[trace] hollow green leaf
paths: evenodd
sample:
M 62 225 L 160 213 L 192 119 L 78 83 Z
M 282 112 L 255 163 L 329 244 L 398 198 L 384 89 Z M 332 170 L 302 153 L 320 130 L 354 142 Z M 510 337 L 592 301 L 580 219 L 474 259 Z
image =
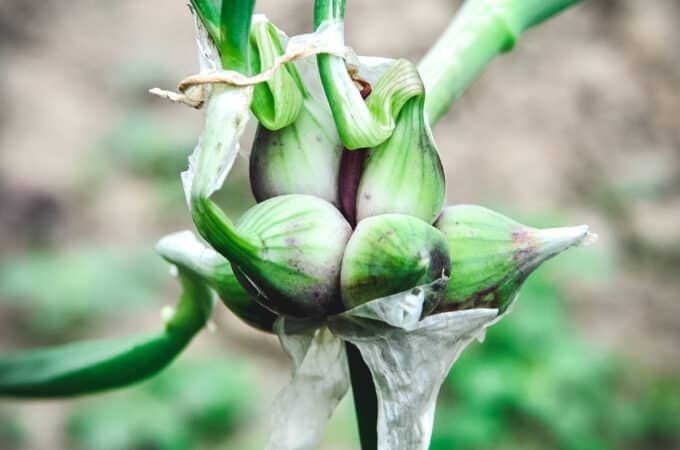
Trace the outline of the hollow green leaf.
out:
M 418 67 L 427 90 L 426 111 L 432 126 L 446 114 L 451 106 L 479 76 L 490 61 L 499 54 L 511 50 L 516 41 L 525 30 L 538 24 L 581 0 L 499 0 L 491 2 L 484 0 L 466 0 L 436 43 L 428 52 Z
M 248 52 L 250 29 L 255 0 L 191 0 L 191 4 L 204 25 L 220 53 L 222 64 L 225 69 L 246 72 L 248 68 Z
M 0 396 L 35 397 L 56 397 L 77 395 L 124 386 L 151 376 L 163 368 L 174 359 L 206 322 L 212 309 L 212 297 L 208 288 L 194 276 L 180 270 L 180 277 L 184 290 L 176 310 L 166 323 L 164 331 L 154 334 L 136 336 L 118 339 L 80 342 L 63 346 L 15 353 L 0 358 Z
M 373 92 L 365 103 L 349 72 L 342 57 L 329 54 L 318 54 L 317 61 L 324 90 L 329 102 L 340 137 L 345 147 L 349 149 L 354 149 L 375 147 L 387 139 L 392 134 L 399 111 L 410 98 L 424 94 L 423 84 L 414 65 L 405 60 L 399 60 L 387 71 L 373 88 Z M 326 29 L 335 34 L 338 41 L 343 41 L 345 0 L 315 0 L 315 26 L 318 31 Z

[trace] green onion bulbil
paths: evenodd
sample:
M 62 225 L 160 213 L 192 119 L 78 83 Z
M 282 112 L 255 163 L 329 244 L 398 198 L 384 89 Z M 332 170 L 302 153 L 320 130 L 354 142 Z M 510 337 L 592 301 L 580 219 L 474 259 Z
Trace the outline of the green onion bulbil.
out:
M 306 89 L 294 64 L 286 63 L 283 70 L 277 71 L 272 81 L 255 86 L 252 109 L 259 121 L 250 157 L 250 173 L 251 187 L 256 200 L 260 202 L 276 196 L 295 193 L 313 195 L 338 206 L 338 174 L 342 147 L 331 116 L 327 108 Z M 283 51 L 279 37 L 270 23 L 261 22 L 253 24 L 253 42 L 256 49 L 268 48 L 272 50 L 266 59 L 261 56 L 262 50 L 252 51 L 259 54 L 259 70 L 272 67 L 274 57 L 281 55 Z M 288 104 L 297 106 L 299 101 L 299 106 L 286 122 L 273 125 L 260 119 L 263 114 L 257 111 L 273 111 L 288 110 L 292 113 L 293 107 Z M 285 74 L 286 78 L 277 84 L 272 83 L 278 79 L 279 74 Z

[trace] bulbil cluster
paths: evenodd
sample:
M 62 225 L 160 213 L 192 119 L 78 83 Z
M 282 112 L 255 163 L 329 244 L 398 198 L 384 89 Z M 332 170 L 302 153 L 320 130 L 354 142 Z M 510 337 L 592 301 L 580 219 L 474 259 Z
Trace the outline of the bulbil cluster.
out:
M 361 68 L 349 67 L 340 56 L 319 53 L 316 62 L 323 92 L 315 93 L 306 85 L 294 62 L 285 63 L 268 81 L 255 85 L 251 110 L 259 122 L 250 157 L 250 184 L 258 203 L 233 224 L 209 198 L 194 199 L 193 214 L 199 232 L 223 258 L 201 272 L 207 283 L 215 289 L 228 307 L 248 323 L 269 331 L 277 315 L 320 319 L 367 302 L 440 280 L 447 285 L 438 302 L 428 313 L 474 308 L 494 308 L 504 311 L 515 297 L 523 281 L 541 262 L 585 239 L 587 227 L 541 230 L 530 228 L 480 206 L 462 205 L 443 208 L 446 190 L 444 173 L 425 110 L 425 88 L 416 67 L 405 59 L 391 62 L 374 85 L 361 78 Z M 267 20 L 256 20 L 247 37 L 249 50 L 241 69 L 255 74 L 269 68 L 283 52 L 282 34 Z M 317 29 L 342 22 L 345 2 L 317 2 L 315 17 Z M 224 49 L 232 38 L 210 22 L 214 20 L 205 2 L 195 2 L 196 11 L 218 49 Z

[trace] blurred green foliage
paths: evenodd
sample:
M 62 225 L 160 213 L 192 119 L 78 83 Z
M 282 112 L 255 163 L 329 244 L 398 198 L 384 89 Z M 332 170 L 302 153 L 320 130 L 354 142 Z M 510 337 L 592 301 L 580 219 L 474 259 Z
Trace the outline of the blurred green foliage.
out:
M 524 287 L 514 312 L 489 330 L 484 345 L 472 345 L 455 365 L 442 389 L 431 450 L 528 449 L 561 449 L 565 450 L 671 448 L 680 445 L 680 380 L 662 380 L 611 356 L 578 337 L 570 325 L 560 292 L 545 275 L 546 271 L 537 271 Z
M 178 182 L 178 174 L 187 168 L 187 157 L 196 144 L 195 133 L 189 128 L 173 128 L 157 119 L 149 112 L 140 110 L 127 112 L 124 117 L 114 124 L 107 134 L 101 139 L 93 156 L 93 163 L 100 166 L 91 168 L 98 174 L 112 169 L 118 169 L 137 176 L 144 177 L 170 178 Z
M 24 330 L 37 335 L 52 336 L 67 334 L 75 327 L 85 324 L 98 317 L 102 318 L 110 314 L 127 313 L 158 298 L 162 285 L 167 279 L 168 266 L 155 254 L 150 244 L 134 248 L 76 248 L 59 251 L 36 251 L 26 252 L 0 262 L 0 303 L 16 311 Z
M 196 132 L 188 126 L 175 127 L 157 118 L 157 113 L 146 109 L 128 110 L 94 146 L 94 150 L 86 161 L 82 171 L 84 191 L 112 176 L 126 174 L 147 181 L 155 194 L 156 207 L 166 216 L 175 216 L 178 220 L 185 217 L 185 199 L 179 174 L 188 168 L 188 158 L 196 145 Z M 237 158 L 234 169 L 219 192 L 214 195 L 215 199 L 229 213 L 238 215 L 254 204 L 254 199 L 250 191 L 247 170 L 248 158 Z
M 211 442 L 224 444 L 224 440 L 235 435 L 241 427 L 247 425 L 258 403 L 258 391 L 251 367 L 242 362 L 221 358 L 217 360 L 193 361 L 182 361 L 148 382 L 126 391 L 100 396 L 78 407 L 68 421 L 68 434 L 72 449 L 93 450 L 174 450 L 193 449 Z
M 179 217 L 184 211 L 184 196 L 181 185 L 179 174 L 187 168 L 187 159 L 196 144 L 195 131 L 186 126 L 172 127 L 157 118 L 156 114 L 145 108 L 128 110 L 94 145 L 89 157 L 84 162 L 81 174 L 81 189 L 85 192 L 107 180 L 115 179 L 124 174 L 147 181 L 155 197 L 156 207 L 166 215 L 170 212 Z
M 12 449 L 14 450 L 24 448 L 27 440 L 27 431 L 24 425 L 19 418 L 13 415 L 8 411 L 0 410 L 0 449 Z

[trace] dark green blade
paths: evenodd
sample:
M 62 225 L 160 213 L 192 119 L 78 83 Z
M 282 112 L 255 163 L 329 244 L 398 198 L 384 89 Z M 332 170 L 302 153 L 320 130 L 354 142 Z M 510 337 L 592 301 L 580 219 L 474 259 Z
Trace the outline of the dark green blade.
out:
M 190 336 L 179 336 L 169 333 L 148 334 L 113 340 L 87 341 L 57 347 L 17 353 L 0 359 L 0 395 L 5 396 L 32 397 L 54 397 L 75 395 L 119 387 L 147 378 L 165 367 L 182 349 L 188 343 Z
M 174 359 L 208 320 L 212 306 L 212 297 L 209 289 L 199 279 L 180 270 L 180 279 L 185 289 L 175 313 L 167 322 L 163 332 L 116 339 L 80 342 L 62 346 L 14 353 L 0 358 L 0 396 L 31 397 L 57 397 L 79 395 L 107 389 L 118 388 L 144 379 L 158 372 Z
M 255 0 L 191 0 L 191 4 L 218 49 L 220 53 L 224 69 L 240 71 L 246 73 L 248 69 L 248 50 L 250 29 Z
M 220 27 L 221 15 L 221 0 L 191 0 L 191 5 L 205 27 L 216 46 L 219 46 L 222 40 Z

